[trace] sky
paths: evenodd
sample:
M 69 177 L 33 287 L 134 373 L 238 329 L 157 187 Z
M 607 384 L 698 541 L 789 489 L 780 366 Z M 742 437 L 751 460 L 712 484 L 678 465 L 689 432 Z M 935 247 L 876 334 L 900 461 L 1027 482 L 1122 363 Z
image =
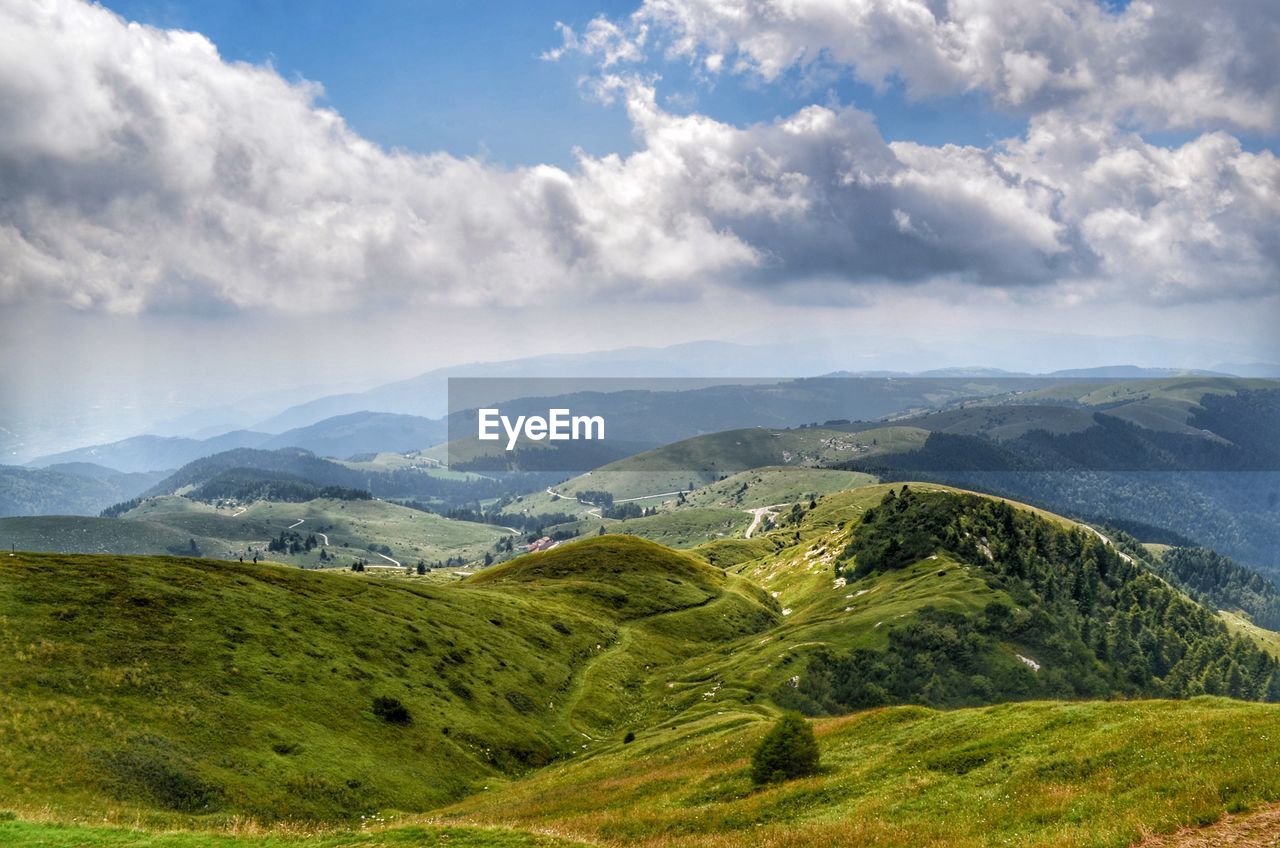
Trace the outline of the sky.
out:
M 0 390 L 8 399 L 0 430 L 63 418 L 139 428 L 155 415 L 265 395 L 374 384 L 452 363 L 708 339 L 815 344 L 830 351 L 831 367 L 1081 366 L 1123 355 L 1136 364 L 1203 368 L 1224 362 L 1280 361 L 1275 329 L 1280 314 L 1280 5 L 1264 0 L 1099 3 L 1089 0 L 652 0 L 526 3 L 334 2 L 0 0 Z

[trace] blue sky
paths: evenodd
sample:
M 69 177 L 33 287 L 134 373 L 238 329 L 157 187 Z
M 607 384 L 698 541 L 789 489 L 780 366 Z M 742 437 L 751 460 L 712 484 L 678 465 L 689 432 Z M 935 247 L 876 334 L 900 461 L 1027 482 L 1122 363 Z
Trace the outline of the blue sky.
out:
M 597 156 L 634 150 L 631 128 L 621 107 L 604 105 L 580 92 L 577 80 L 594 70 L 591 59 L 571 54 L 555 63 L 539 57 L 561 42 L 554 25 L 560 21 L 580 31 L 597 14 L 623 20 L 636 6 L 627 2 L 555 0 L 536 3 L 483 2 L 457 3 L 386 0 L 361 4 L 331 0 L 220 0 L 216 2 L 178 2 L 162 0 L 110 0 L 103 5 L 128 19 L 161 27 L 195 30 L 212 39 L 226 60 L 273 64 L 286 79 L 301 77 L 323 84 L 327 100 L 359 133 L 383 145 L 423 152 L 443 150 L 459 156 L 480 155 L 503 165 L 546 163 L 571 166 L 575 146 Z M 885 139 L 985 146 L 1023 131 L 1025 119 L 992 110 L 983 94 L 911 103 L 894 84 L 880 92 L 837 74 L 817 88 L 792 75 L 766 86 L 745 77 L 723 75 L 713 83 L 693 78 L 687 62 L 649 58 L 646 69 L 661 75 L 658 91 L 664 107 L 676 113 L 695 111 L 735 125 L 771 120 L 815 102 L 837 101 L 873 113 Z

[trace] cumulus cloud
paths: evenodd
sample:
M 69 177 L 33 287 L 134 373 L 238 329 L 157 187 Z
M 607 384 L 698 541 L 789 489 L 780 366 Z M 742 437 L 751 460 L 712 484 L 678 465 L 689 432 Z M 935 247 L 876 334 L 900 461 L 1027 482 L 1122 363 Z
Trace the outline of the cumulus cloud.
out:
M 1280 5 L 1270 0 L 1236 0 L 1222 4 L 1191 0 L 1136 0 L 1117 13 L 1092 0 L 1039 0 L 1030 3 L 1001 0 L 646 0 L 624 29 L 617 29 L 609 44 L 627 42 L 626 29 L 657 36 L 670 56 L 688 58 L 712 74 L 723 69 L 774 80 L 789 70 L 823 64 L 847 67 L 862 81 L 880 87 L 894 77 L 917 99 L 976 91 L 987 92 L 998 105 L 1035 112 L 1065 107 L 1094 117 L 1120 117 L 1153 128 L 1195 129 L 1216 126 L 1273 131 L 1280 123 Z M 585 40 L 566 43 L 565 48 L 593 52 L 595 44 Z
M 1280 165 L 1271 153 L 1248 153 L 1231 136 L 1212 132 L 1176 148 L 1161 148 L 1102 123 L 1041 116 L 1024 138 L 988 149 L 884 142 L 869 114 L 847 107 L 813 105 L 774 121 L 738 127 L 700 115 L 675 115 L 658 106 L 652 81 L 606 70 L 597 86 L 626 104 L 639 146 L 631 155 L 579 156 L 575 167 L 501 168 L 477 159 L 387 151 L 363 139 L 320 102 L 315 84 L 285 81 L 273 68 L 225 62 L 203 36 L 130 24 L 80 0 L 0 0 L 0 302 L 52 300 L 103 311 L 332 310 L 383 305 L 572 302 L 585 297 L 691 297 L 713 286 L 742 286 L 768 293 L 787 286 L 843 288 L 940 281 L 1087 298 L 1190 300 L 1273 290 L 1280 260 L 1272 225 L 1280 211 Z M 573 43 L 612 43 L 608 66 L 626 65 L 644 42 L 601 21 Z M 1017 71 L 1021 86 L 1040 92 L 1046 71 L 1033 60 Z
M 639 62 L 644 60 L 644 47 L 648 29 L 642 23 L 632 27 L 630 32 L 602 16 L 598 16 L 589 22 L 581 35 L 563 22 L 557 22 L 556 27 L 562 38 L 562 45 L 543 52 L 542 59 L 550 61 L 557 61 L 569 53 L 583 53 L 597 58 L 603 67 L 608 68 L 622 62 Z

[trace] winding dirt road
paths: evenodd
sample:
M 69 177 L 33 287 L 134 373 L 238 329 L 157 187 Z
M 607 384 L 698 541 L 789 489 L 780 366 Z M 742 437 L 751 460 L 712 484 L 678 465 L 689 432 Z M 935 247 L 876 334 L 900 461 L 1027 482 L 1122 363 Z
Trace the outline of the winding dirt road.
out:
M 746 530 L 744 538 L 750 539 L 756 530 L 766 517 L 771 518 L 778 513 L 776 511 L 788 505 L 789 504 L 777 504 L 768 506 L 744 510 L 753 516 L 753 521 Z

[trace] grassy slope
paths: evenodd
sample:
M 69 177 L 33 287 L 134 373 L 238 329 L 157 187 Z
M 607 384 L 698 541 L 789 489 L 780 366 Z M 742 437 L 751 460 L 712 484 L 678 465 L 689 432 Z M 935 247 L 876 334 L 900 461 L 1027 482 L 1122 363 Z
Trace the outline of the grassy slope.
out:
M 26 554 L 5 558 L 0 605 L 0 772 L 12 778 L 0 790 L 0 809 L 44 807 L 110 813 L 168 806 L 194 813 L 217 810 L 267 817 L 331 818 L 387 809 L 425 809 L 581 747 L 569 697 L 580 688 L 578 680 L 640 615 L 646 627 L 676 627 L 664 620 L 689 604 L 716 607 L 753 626 L 767 625 L 770 613 L 718 570 L 644 542 L 617 537 L 577 546 L 572 553 L 586 572 L 623 559 L 636 567 L 594 585 L 611 592 L 630 591 L 634 606 L 586 605 L 576 583 L 545 587 L 490 576 L 473 584 L 440 587 L 209 560 L 105 558 Z M 371 698 L 383 694 L 400 698 L 416 718 L 409 728 L 390 725 L 372 716 Z M 700 623 L 676 630 L 680 650 L 696 650 Z M 707 638 L 723 638 L 733 625 L 717 619 Z M 666 579 L 669 569 L 695 571 L 679 585 Z
M 827 469 L 764 467 L 739 473 L 700 488 L 686 496 L 690 505 L 700 507 L 721 507 L 746 509 L 807 500 L 812 496 L 821 496 L 854 489 L 875 483 L 876 479 L 870 475 L 858 472 Z
M 822 498 L 798 528 L 786 527 L 750 540 L 713 542 L 683 556 L 634 539 L 610 536 L 519 559 L 440 590 L 384 584 L 384 589 L 423 599 L 397 625 L 429 617 L 478 654 L 447 673 L 469 674 L 496 655 L 509 663 L 475 670 L 485 681 L 466 680 L 472 691 L 499 695 L 502 677 L 543 661 L 549 674 L 562 660 L 519 633 L 529 629 L 555 647 L 564 635 L 545 627 L 548 615 L 558 616 L 578 640 L 570 678 L 552 686 L 539 728 L 579 754 L 509 784 L 473 753 L 469 788 L 491 787 L 445 811 L 446 820 L 537 829 L 618 845 L 904 845 L 1126 845 L 1145 828 L 1166 829 L 1279 797 L 1280 708 L 1220 701 L 1053 704 L 1022 704 L 946 712 L 900 707 L 818 722 L 827 770 L 815 778 L 757 792 L 748 785 L 745 758 L 774 711 L 761 696 L 792 673 L 792 659 L 819 642 L 839 649 L 878 643 L 892 624 L 928 604 L 973 609 L 999 594 L 945 556 L 859 581 L 854 592 L 833 579 L 830 561 L 859 513 L 878 501 L 887 487 L 871 486 Z M 58 707 L 53 718 L 28 709 L 21 714 L 45 735 L 22 728 L 25 746 L 8 745 L 0 722 L 0 751 L 47 752 L 58 731 L 80 739 L 85 715 Z M 424 678 L 414 657 L 351 659 L 352 668 L 387 664 L 386 682 L 417 698 Z M 442 713 L 480 724 L 503 703 L 494 696 L 456 705 L 447 699 L 410 703 L 416 715 Z M 22 638 L 1 641 L 0 662 L 12 665 L 9 652 L 63 658 L 65 648 L 47 649 L 24 628 Z M 414 753 L 375 751 L 399 772 L 438 755 L 431 745 Z M 497 712 L 496 734 L 528 732 L 519 713 Z M 336 749 L 313 767 L 334 769 L 332 779 L 343 780 L 349 758 Z M 325 730 L 352 745 L 365 745 L 347 714 L 341 731 Z M 353 617 L 363 623 L 392 596 L 376 594 Z M 27 603 L 0 609 L 7 622 L 18 612 L 43 623 Z M 323 586 L 364 582 L 332 575 L 304 575 Z M 500 603 L 520 614 L 501 613 L 501 629 L 484 619 Z M 385 733 L 365 709 L 360 734 Z M 361 797 L 378 802 L 385 788 L 373 779 Z M 343 683 L 346 700 L 369 694 Z M 0 804 L 31 810 L 31 804 L 0 797 Z M 82 788 L 80 803 L 92 806 L 95 790 Z M 700 557 L 727 567 L 725 572 L 701 566 Z M 620 740 L 628 728 L 639 738 L 629 746 Z M 330 596 L 325 612 L 346 603 Z M 27 693 L 37 684 L 26 669 Z M 170 728 L 185 739 L 188 726 Z
M 581 490 L 599 490 L 611 492 L 617 500 L 696 488 L 746 470 L 777 466 L 806 468 L 884 453 L 911 450 L 924 442 L 928 432 L 917 428 L 893 426 L 854 433 L 820 428 L 791 430 L 760 428 L 713 433 L 688 439 L 615 462 L 554 487 L 555 491 L 569 495 Z
M 341 557 L 344 564 L 357 556 L 383 563 L 367 551 L 368 544 L 387 545 L 393 558 L 409 564 L 420 558 L 433 561 L 453 556 L 475 559 L 508 531 L 492 526 L 451 520 L 379 500 L 355 501 L 320 499 L 302 503 L 254 502 L 244 511 L 220 508 L 173 495 L 149 499 L 119 519 L 57 516 L 0 520 L 0 540 L 21 549 L 71 553 L 89 552 L 161 555 L 186 552 L 193 538 L 202 555 L 217 558 L 236 558 L 250 547 L 264 549 L 267 541 L 303 518 L 295 531 L 304 537 L 319 530 L 331 538 L 328 553 Z M 304 554 L 272 554 L 272 558 L 294 565 L 314 567 L 322 566 L 317 549 Z
M 1220 609 L 1219 615 L 1227 625 L 1232 632 L 1246 636 L 1272 655 L 1280 658 L 1280 633 L 1257 626 L 1240 614 Z
M 723 508 L 705 508 L 683 507 L 676 509 L 669 504 L 655 515 L 625 520 L 606 519 L 602 520 L 594 516 L 587 516 L 567 526 L 585 536 L 597 533 L 602 525 L 610 533 L 635 535 L 673 548 L 687 548 L 720 538 L 741 537 L 751 522 L 750 514 L 742 510 Z
M 742 472 L 706 484 L 690 491 L 684 504 L 679 504 L 675 495 L 635 500 L 640 507 L 658 509 L 659 514 L 626 520 L 606 519 L 586 505 L 544 493 L 528 496 L 508 509 L 563 512 L 581 516 L 579 520 L 565 526 L 585 536 L 594 535 L 603 525 L 607 532 L 633 534 L 674 548 L 686 548 L 716 540 L 742 537 L 752 522 L 751 508 L 787 504 L 876 483 L 875 478 L 864 473 L 818 468 L 798 468 L 773 466 Z M 597 478 L 595 474 L 579 478 L 558 488 L 567 492 L 589 488 L 611 479 L 616 482 L 632 472 L 620 472 L 612 478 Z M 627 485 L 637 485 L 633 478 Z
M 561 831 L 613 844 L 660 846 L 931 846 L 953 848 L 1002 845 L 1123 848 L 1147 831 L 1212 821 L 1225 809 L 1243 809 L 1280 795 L 1280 776 L 1271 765 L 1280 757 L 1280 708 L 1199 698 L 1191 702 L 1031 703 L 942 712 L 913 707 L 881 709 L 815 723 L 825 763 L 821 775 L 754 792 L 748 778 L 748 754 L 767 727 L 753 712 L 726 710 L 676 728 L 663 728 L 587 760 L 558 765 L 501 792 L 474 796 L 448 811 L 450 820 L 552 825 Z

